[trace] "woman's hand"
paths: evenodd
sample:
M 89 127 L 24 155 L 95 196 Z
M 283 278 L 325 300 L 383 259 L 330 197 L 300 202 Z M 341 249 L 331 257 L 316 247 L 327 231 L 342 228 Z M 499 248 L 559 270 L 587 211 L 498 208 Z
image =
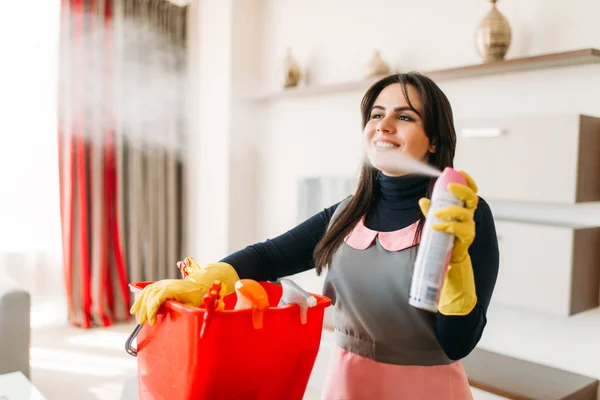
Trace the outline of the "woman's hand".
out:
M 446 277 L 440 296 L 438 310 L 445 315 L 466 315 L 473 309 L 477 301 L 472 265 L 468 250 L 475 238 L 476 232 L 475 228 L 474 215 L 478 203 L 477 186 L 471 177 L 465 171 L 459 171 L 467 181 L 467 185 L 452 183 L 447 186 L 449 191 L 464 202 L 464 206 L 451 206 L 443 208 L 435 212 L 434 216 L 445 222 L 432 225 L 432 229 L 453 234 L 456 238 L 454 244 Z M 426 217 L 429 210 L 430 200 L 423 198 L 418 202 L 422 212 Z
M 221 281 L 225 288 L 225 295 L 233 293 L 235 283 L 239 278 L 234 268 L 230 265 L 226 263 L 209 264 L 184 279 L 167 279 L 158 281 L 151 284 L 144 288 L 130 310 L 131 315 L 139 312 L 138 323 L 143 324 L 147 319 L 151 325 L 154 325 L 156 318 L 156 314 L 161 305 L 167 300 L 174 300 L 186 305 L 194 307 L 198 307 L 202 304 L 203 298 L 215 280 Z
M 478 203 L 477 186 L 471 177 L 465 171 L 458 171 L 464 176 L 467 181 L 468 186 L 457 183 L 450 183 L 447 188 L 451 193 L 464 202 L 464 206 L 451 206 L 440 209 L 433 215 L 436 217 L 447 222 L 435 224 L 432 227 L 438 231 L 447 232 L 455 235 L 456 239 L 452 253 L 451 262 L 456 263 L 461 262 L 468 254 L 468 249 L 472 243 L 475 237 L 475 231 L 474 214 Z M 419 200 L 419 205 L 424 215 L 427 216 L 429 208 L 430 202 L 429 198 L 423 198 Z

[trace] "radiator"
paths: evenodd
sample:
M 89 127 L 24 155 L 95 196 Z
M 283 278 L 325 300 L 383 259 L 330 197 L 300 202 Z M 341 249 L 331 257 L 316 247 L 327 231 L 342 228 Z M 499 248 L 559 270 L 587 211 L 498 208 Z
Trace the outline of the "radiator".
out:
M 331 206 L 341 201 L 353 193 L 356 187 L 357 181 L 354 177 L 340 176 L 334 176 L 330 177 L 317 177 L 305 178 L 300 181 L 298 205 L 298 218 L 299 222 L 307 219 L 326 208 Z

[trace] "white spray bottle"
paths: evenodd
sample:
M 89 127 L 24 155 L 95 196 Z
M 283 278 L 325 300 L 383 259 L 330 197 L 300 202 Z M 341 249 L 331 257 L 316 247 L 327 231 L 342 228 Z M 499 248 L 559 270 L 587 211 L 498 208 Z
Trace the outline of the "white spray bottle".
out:
M 431 226 L 438 223 L 443 222 L 433 215 L 437 210 L 453 205 L 462 206 L 463 202 L 448 191 L 448 184 L 453 183 L 467 184 L 466 178 L 454 169 L 447 166 L 435 183 L 428 212 L 422 234 L 414 267 L 408 303 L 415 307 L 433 312 L 437 312 L 440 292 L 444 282 L 455 238 L 452 234 L 435 230 Z
M 290 304 L 299 304 L 302 324 L 306 324 L 308 308 L 317 305 L 317 300 L 314 296 L 307 292 L 294 282 L 288 279 L 281 279 L 280 282 L 282 286 L 282 295 L 278 306 L 281 307 Z

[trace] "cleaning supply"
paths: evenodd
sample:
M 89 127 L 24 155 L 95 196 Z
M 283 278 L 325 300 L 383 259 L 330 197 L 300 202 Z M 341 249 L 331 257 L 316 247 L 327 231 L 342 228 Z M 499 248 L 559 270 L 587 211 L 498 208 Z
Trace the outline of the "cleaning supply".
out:
M 446 315 L 456 315 L 460 316 L 469 314 L 477 303 L 477 298 L 473 268 L 468 250 L 475 238 L 476 231 L 474 218 L 474 214 L 478 204 L 477 187 L 473 180 L 467 173 L 460 171 L 467 181 L 468 187 L 461 184 L 450 184 L 449 189 L 453 194 L 464 201 L 464 207 L 450 207 L 436 211 L 435 216 L 445 221 L 432 226 L 436 230 L 453 234 L 456 238 L 453 248 L 445 280 L 441 292 L 438 307 L 440 313 Z M 423 213 L 427 213 L 429 205 L 425 198 L 420 203 Z
M 206 311 L 204 315 L 203 321 L 200 333 L 200 338 L 202 339 L 206 336 L 207 330 L 215 311 L 223 311 L 225 308 L 223 299 L 223 295 L 226 291 L 226 285 L 219 281 L 214 281 L 213 283 L 203 298 L 203 306 Z
M 297 304 L 300 308 L 301 323 L 306 325 L 308 308 L 313 307 L 317 304 L 317 300 L 314 296 L 307 292 L 294 282 L 288 279 L 281 279 L 280 282 L 282 286 L 282 295 L 277 307 L 282 307 L 291 304 Z
M 195 272 L 182 279 L 166 279 L 155 282 L 144 288 L 142 292 L 136 300 L 130 310 L 131 315 L 139 312 L 138 323 L 143 324 L 147 319 L 152 326 L 156 321 L 156 315 L 161 305 L 168 299 L 174 300 L 189 306 L 197 307 L 202 304 L 204 296 L 215 281 L 219 281 L 223 283 L 226 289 L 224 293 L 225 295 L 233 293 L 234 284 L 240 279 L 233 267 L 229 264 L 220 262 L 193 269 Z
M 436 181 L 430 201 L 423 199 L 419 203 L 426 216 L 426 220 L 414 266 L 409 299 L 409 304 L 415 307 L 437 313 L 441 290 L 445 280 L 448 267 L 450 263 L 456 237 L 451 227 L 457 228 L 457 224 L 451 225 L 445 220 L 449 215 L 458 219 L 464 219 L 464 214 L 470 211 L 464 208 L 465 203 L 460 197 L 463 191 L 462 187 L 467 189 L 468 180 L 465 175 L 447 166 Z M 439 215 L 439 211 L 446 215 Z
M 254 280 L 248 279 L 240 279 L 235 284 L 235 291 L 237 296 L 237 300 L 233 310 L 237 310 L 252 309 L 252 322 L 255 329 L 261 329 L 263 326 L 263 316 L 264 312 L 270 305 L 267 293 L 263 286 Z
M 249 309 L 233 310 L 237 297 L 235 293 L 224 298 L 225 310 L 213 310 L 217 291 L 208 290 L 210 307 L 187 307 L 175 301 L 166 302 L 157 323 L 153 325 L 146 324 L 139 329 L 135 329 L 126 342 L 126 353 L 136 357 L 138 381 L 138 400 L 174 399 L 215 400 L 237 400 L 270 399 L 301 400 L 306 397 L 305 393 L 319 351 L 323 330 L 324 310 L 331 304 L 331 300 L 316 293 L 317 305 L 310 308 L 308 322 L 302 326 L 295 307 L 278 308 L 274 306 L 283 293 L 280 284 L 259 281 L 274 305 L 264 311 L 264 328 L 256 329 L 249 321 L 251 313 Z M 137 298 L 150 282 L 130 283 L 131 290 Z
M 184 278 L 197 272 L 201 269 L 200 265 L 196 263 L 196 262 L 193 258 L 188 256 L 182 261 L 177 262 L 177 266 L 180 270 L 182 274 L 183 279 Z

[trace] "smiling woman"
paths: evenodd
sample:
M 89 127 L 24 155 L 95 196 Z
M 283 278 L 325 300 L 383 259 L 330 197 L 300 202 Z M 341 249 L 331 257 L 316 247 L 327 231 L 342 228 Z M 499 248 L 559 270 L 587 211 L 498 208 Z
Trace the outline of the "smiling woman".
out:
M 461 400 L 472 398 L 461 360 L 476 347 L 486 324 L 486 315 L 498 272 L 498 249 L 493 218 L 487 203 L 476 195 L 477 187 L 465 172 L 466 185 L 458 184 L 452 193 L 465 202 L 464 206 L 445 207 L 435 214 L 444 221 L 442 229 L 456 236 L 449 267 L 436 312 L 425 311 L 409 305 L 410 286 L 425 214 L 420 207 L 426 203 L 440 170 L 453 165 L 456 141 L 452 111 L 447 97 L 432 80 L 420 74 L 408 73 L 385 77 L 373 85 L 364 96 L 361 107 L 365 157 L 357 190 L 352 195 L 275 238 L 249 246 L 209 266 L 212 274 L 218 269 L 224 279 L 235 273 L 241 279 L 274 280 L 314 268 L 318 274 L 326 272 L 324 291 L 334 305 L 335 346 L 322 399 L 371 398 L 383 399 L 414 398 Z M 132 310 L 149 310 L 139 317 L 152 320 L 158 305 L 167 298 L 185 301 L 197 295 L 202 281 L 209 276 L 201 271 L 183 280 L 159 282 L 138 299 Z M 415 173 L 397 160 L 415 160 L 435 172 L 429 174 Z
M 423 107 L 419 95 L 413 86 L 406 87 L 397 82 L 384 88 L 375 100 L 370 112 L 368 121 L 364 129 L 364 137 L 370 160 L 373 166 L 389 176 L 398 176 L 403 174 L 396 171 L 391 171 L 386 168 L 385 160 L 379 157 L 382 152 L 397 151 L 404 152 L 412 157 L 426 162 L 431 154 L 435 153 L 435 143 L 429 140 L 424 128 L 423 116 Z
M 414 172 L 435 177 L 440 176 L 440 169 L 445 166 L 434 166 L 429 163 L 430 155 L 436 153 L 436 146 L 435 141 L 430 139 L 426 130 L 424 115 L 425 109 L 420 95 L 415 86 L 400 82 L 396 75 L 377 83 L 382 85 L 387 83 L 375 100 L 367 94 L 363 108 L 363 118 L 365 150 L 371 165 L 388 176 L 399 176 Z M 447 99 L 441 99 L 449 106 Z
M 456 136 L 451 105 L 445 95 L 432 80 L 422 74 L 410 73 L 390 75 L 375 83 L 364 95 L 361 105 L 362 122 L 366 159 L 363 164 L 357 191 L 344 210 L 325 234 L 315 251 L 315 259 L 318 271 L 329 262 L 333 253 L 361 218 L 372 213 L 372 206 L 378 196 L 377 187 L 381 180 L 389 180 L 388 184 L 406 179 L 392 179 L 397 177 L 410 176 L 417 179 L 425 190 L 421 195 L 431 196 L 435 179 L 427 179 L 408 173 L 416 170 L 420 174 L 437 176 L 445 167 L 452 167 L 456 143 Z M 420 214 L 417 204 L 412 203 L 414 215 L 407 214 L 409 219 L 418 216 L 417 232 L 415 237 L 419 237 L 424 225 L 424 215 Z

